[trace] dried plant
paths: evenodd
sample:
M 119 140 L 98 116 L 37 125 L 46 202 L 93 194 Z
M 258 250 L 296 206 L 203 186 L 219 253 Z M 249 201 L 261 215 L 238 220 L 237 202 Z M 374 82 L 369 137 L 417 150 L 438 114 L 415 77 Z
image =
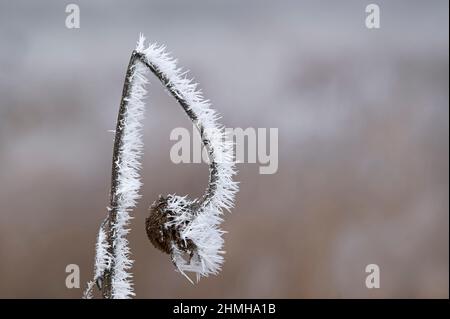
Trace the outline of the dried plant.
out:
M 145 38 L 141 35 L 136 48 L 133 52 L 127 70 L 117 122 L 114 142 L 110 199 L 107 217 L 100 227 L 97 241 L 94 280 L 89 283 L 84 297 L 91 298 L 95 284 L 101 290 L 104 298 L 129 298 L 134 296 L 130 270 L 133 262 L 130 258 L 130 251 L 126 237 L 132 208 L 136 206 L 141 184 L 139 176 L 140 160 L 143 145 L 141 132 L 144 109 L 145 86 L 147 82 L 145 74 L 148 69 L 154 74 L 177 101 L 195 125 L 198 130 L 209 157 L 209 183 L 204 195 L 199 199 L 190 200 L 185 196 L 169 195 L 160 197 L 150 206 L 150 214 L 146 221 L 146 229 L 149 240 L 157 248 L 170 255 L 177 269 L 191 281 L 185 272 L 194 272 L 198 281 L 203 276 L 219 273 L 223 260 L 223 232 L 220 228 L 223 210 L 229 210 L 233 207 L 234 197 L 239 185 L 232 179 L 235 173 L 233 157 L 233 143 L 226 138 L 224 128 L 217 123 L 218 115 L 211 107 L 210 101 L 204 100 L 196 84 L 186 77 L 186 73 L 176 66 L 176 61 L 167 54 L 164 47 L 154 44 L 144 47 Z

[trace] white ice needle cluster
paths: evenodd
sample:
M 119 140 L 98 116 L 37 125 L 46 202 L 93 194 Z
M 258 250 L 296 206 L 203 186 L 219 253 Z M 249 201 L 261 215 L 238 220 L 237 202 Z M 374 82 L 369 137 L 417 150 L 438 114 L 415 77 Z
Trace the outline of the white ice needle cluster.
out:
M 173 241 L 172 246 L 172 258 L 178 269 L 183 275 L 187 272 L 195 272 L 198 281 L 200 277 L 218 273 L 223 263 L 223 239 L 221 235 L 225 232 L 220 229 L 223 210 L 230 210 L 233 206 L 235 194 L 238 190 L 238 183 L 232 180 L 236 173 L 233 154 L 233 142 L 226 138 L 224 127 L 217 122 L 219 116 L 208 101 L 203 98 L 201 91 L 197 90 L 197 84 L 186 78 L 184 71 L 176 66 L 176 61 L 165 51 L 165 47 L 152 44 L 145 48 L 144 43 L 145 39 L 141 34 L 136 51 L 144 56 L 146 62 L 168 79 L 174 93 L 181 99 L 185 101 L 189 111 L 193 113 L 192 119 L 199 130 L 204 132 L 202 138 L 208 142 L 209 160 L 215 164 L 216 171 L 211 172 L 212 180 L 206 196 L 207 200 L 203 201 L 201 207 L 194 211 L 185 208 L 198 200 L 191 201 L 184 197 L 169 195 L 167 209 L 175 213 L 173 218 L 167 222 L 166 227 L 177 226 L 180 231 L 180 236 L 185 242 L 189 240 L 195 244 L 195 250 L 191 252 L 187 259 L 185 255 Z
M 88 282 L 88 286 L 84 294 L 83 299 L 92 299 L 93 296 L 92 291 L 97 281 L 101 286 L 102 282 L 103 276 L 106 270 L 110 269 L 111 257 L 109 250 L 109 244 L 108 244 L 104 227 L 104 223 L 108 220 L 105 220 L 100 227 L 97 237 L 97 240 L 95 252 L 94 277 L 92 281 Z
M 99 230 L 96 246 L 96 250 L 94 274 L 94 280 L 96 281 L 102 278 L 105 271 L 110 268 L 111 256 L 108 250 L 109 246 L 106 236 L 105 231 L 102 224 Z

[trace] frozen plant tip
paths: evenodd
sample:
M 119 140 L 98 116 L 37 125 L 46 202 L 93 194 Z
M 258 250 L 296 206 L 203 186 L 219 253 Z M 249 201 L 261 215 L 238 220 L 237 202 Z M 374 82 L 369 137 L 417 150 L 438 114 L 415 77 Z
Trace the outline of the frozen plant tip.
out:
M 209 157 L 209 183 L 204 195 L 199 199 L 188 200 L 186 196 L 169 195 L 165 197 L 161 196 L 150 206 L 150 214 L 146 221 L 147 235 L 154 246 L 162 251 L 171 255 L 172 260 L 179 271 L 189 279 L 185 272 L 194 272 L 198 281 L 203 276 L 219 273 L 223 261 L 223 232 L 220 228 L 223 210 L 229 210 L 233 207 L 234 197 L 238 189 L 238 184 L 232 180 L 235 173 L 233 153 L 233 142 L 226 138 L 224 128 L 217 123 L 218 115 L 211 107 L 210 102 L 204 99 L 196 84 L 186 77 L 185 72 L 176 66 L 176 60 L 170 57 L 163 46 L 151 45 L 144 48 L 144 39 L 142 36 L 135 52 L 159 79 L 177 101 L 195 125 L 198 130 Z
M 223 211 L 232 209 L 238 186 L 233 177 L 236 173 L 234 165 L 233 150 L 233 142 L 226 139 L 224 127 L 217 123 L 218 115 L 211 107 L 209 101 L 204 100 L 195 83 L 185 77 L 186 73 L 176 66 L 176 61 L 167 54 L 164 47 L 152 44 L 145 48 L 145 39 L 141 34 L 136 48 L 132 53 L 125 79 L 116 127 L 113 154 L 110 200 L 107 217 L 101 225 L 97 239 L 94 280 L 90 282 L 84 296 L 91 299 L 94 285 L 101 290 L 104 298 L 129 298 L 134 296 L 130 270 L 132 263 L 127 237 L 131 210 L 136 206 L 141 184 L 139 175 L 140 161 L 143 143 L 141 134 L 146 81 L 145 74 L 148 69 L 154 74 L 177 101 L 195 125 L 198 130 L 209 157 L 209 183 L 204 195 L 199 199 L 190 200 L 185 196 L 169 195 L 165 197 L 161 196 L 150 206 L 150 214 L 146 221 L 146 230 L 149 239 L 154 246 L 164 252 L 169 254 L 177 269 L 191 281 L 185 272 L 194 272 L 198 281 L 203 276 L 219 273 L 223 260 L 223 232 L 220 228 Z

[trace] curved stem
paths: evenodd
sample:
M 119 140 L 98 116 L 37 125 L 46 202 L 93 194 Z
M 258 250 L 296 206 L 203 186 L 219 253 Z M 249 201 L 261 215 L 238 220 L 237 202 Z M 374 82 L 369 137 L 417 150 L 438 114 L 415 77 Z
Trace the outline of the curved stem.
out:
M 104 298 L 111 298 L 113 293 L 112 288 L 112 281 L 114 269 L 114 264 L 117 254 L 114 244 L 116 236 L 114 226 L 117 221 L 117 214 L 118 204 L 117 197 L 118 177 L 119 173 L 118 168 L 121 164 L 120 149 L 123 144 L 124 126 L 124 117 L 127 109 L 129 96 L 130 96 L 133 67 L 140 62 L 147 66 L 150 70 L 161 82 L 169 91 L 195 125 L 199 132 L 203 143 L 208 153 L 209 161 L 209 179 L 208 186 L 203 196 L 196 204 L 197 212 L 203 207 L 205 207 L 214 196 L 216 189 L 216 182 L 218 178 L 217 169 L 217 163 L 214 158 L 214 150 L 207 132 L 204 127 L 199 121 L 196 114 L 191 109 L 189 104 L 184 98 L 180 91 L 171 83 L 167 76 L 163 73 L 154 65 L 145 58 L 143 54 L 133 50 L 128 66 L 125 78 L 119 110 L 117 118 L 113 151 L 112 166 L 109 214 L 105 226 L 109 248 L 109 252 L 112 258 L 110 268 L 106 270 L 102 279 L 101 291 Z

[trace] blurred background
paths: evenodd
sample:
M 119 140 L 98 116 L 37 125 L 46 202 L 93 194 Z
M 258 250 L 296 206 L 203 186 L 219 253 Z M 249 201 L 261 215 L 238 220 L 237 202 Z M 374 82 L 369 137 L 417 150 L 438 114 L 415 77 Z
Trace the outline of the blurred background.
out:
M 135 290 L 138 298 L 448 298 L 449 294 L 449 21 L 447 1 L 375 1 L 381 8 L 381 28 L 368 30 L 365 25 L 367 1 L 106 1 L 72 1 L 80 6 L 81 29 L 67 29 L 65 8 L 69 2 L 0 0 L 0 298 L 80 298 L 83 289 L 67 289 L 65 267 L 69 264 L 80 265 L 82 288 L 92 275 L 96 232 L 108 205 L 113 134 L 107 131 L 114 128 L 127 63 L 141 31 L 150 40 L 165 44 L 191 74 L 222 116 L 221 122 L 227 127 L 279 128 L 279 170 L 274 175 L 259 175 L 260 164 L 238 164 L 240 187 L 234 211 L 224 217 L 226 260 L 221 275 L 204 279 L 194 286 L 175 271 L 168 257 L 155 249 L 146 238 L 144 226 L 148 206 L 162 193 L 188 194 L 192 197 L 201 195 L 207 183 L 207 164 L 173 164 L 170 159 L 170 131 L 176 127 L 192 128 L 189 120 L 156 80 L 151 76 L 145 126 L 142 199 L 134 212 L 130 242 L 133 254 Z M 365 266 L 374 263 L 381 267 L 380 289 L 366 289 Z

